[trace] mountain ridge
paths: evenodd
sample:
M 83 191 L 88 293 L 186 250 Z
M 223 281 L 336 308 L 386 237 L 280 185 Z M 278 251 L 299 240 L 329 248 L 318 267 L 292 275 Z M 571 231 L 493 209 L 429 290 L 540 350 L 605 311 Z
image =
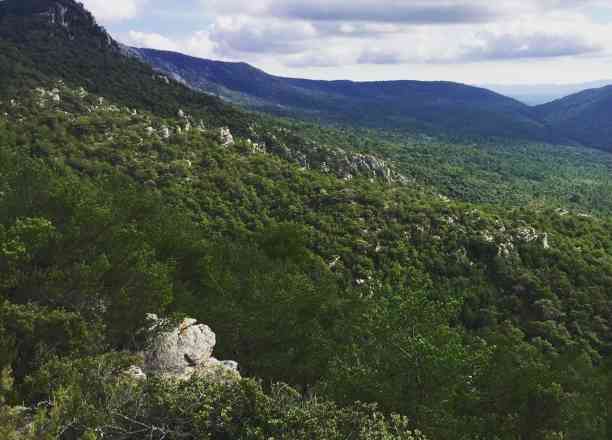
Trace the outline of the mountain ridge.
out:
M 551 126 L 558 133 L 567 138 L 575 140 L 583 145 L 612 151 L 612 84 L 599 88 L 589 89 L 534 108 L 539 116 Z
M 277 115 L 313 119 L 319 122 L 346 124 L 388 130 L 422 131 L 431 134 L 443 133 L 447 135 L 468 137 L 476 136 L 510 138 L 579 145 L 611 151 L 612 126 L 606 104 L 592 109 L 587 96 L 605 93 L 606 87 L 581 92 L 541 105 L 529 105 L 486 88 L 448 81 L 417 81 L 409 80 L 389 81 L 311 80 L 271 75 L 258 68 L 242 62 L 225 62 L 194 57 L 176 52 L 137 48 L 130 48 L 131 53 L 157 70 L 167 74 L 196 90 L 215 95 L 233 103 Z M 559 113 L 568 113 L 568 103 L 583 114 L 560 118 Z
M 311 119 L 336 123 L 351 123 L 368 127 L 388 129 L 412 129 L 435 133 L 439 131 L 472 135 L 495 136 L 510 136 L 518 133 L 519 137 L 546 140 L 550 138 L 547 127 L 542 122 L 535 119 L 531 108 L 517 101 L 486 89 L 448 81 L 409 81 L 357 82 L 346 80 L 325 81 L 282 77 L 271 75 L 245 63 L 228 63 L 197 58 L 175 52 L 132 48 L 133 53 L 156 69 L 184 82 L 196 90 L 218 95 L 232 102 L 283 116 L 305 116 Z

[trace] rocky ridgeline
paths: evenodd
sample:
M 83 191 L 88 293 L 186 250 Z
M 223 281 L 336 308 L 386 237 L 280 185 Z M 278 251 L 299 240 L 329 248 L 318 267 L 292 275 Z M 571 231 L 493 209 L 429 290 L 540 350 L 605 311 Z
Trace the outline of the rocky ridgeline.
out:
M 146 380 L 149 375 L 160 376 L 168 379 L 187 380 L 195 376 L 208 378 L 221 381 L 240 379 L 237 362 L 231 361 L 220 361 L 213 357 L 213 351 L 216 344 L 216 336 L 210 328 L 194 319 L 186 318 L 177 326 L 171 326 L 167 329 L 168 322 L 151 313 L 149 320 L 152 324 L 150 330 L 156 334 L 148 348 L 143 354 L 144 360 L 144 367 L 132 366 L 126 371 L 127 375 L 138 380 Z
M 390 184 L 399 184 L 403 185 L 409 183 L 409 179 L 398 172 L 386 161 L 372 155 L 350 152 L 341 148 L 330 148 L 308 141 L 302 145 L 298 142 L 291 143 L 281 140 L 282 133 L 278 136 L 274 134 L 264 136 L 264 141 L 258 145 L 262 147 L 267 151 L 277 155 L 287 160 L 298 164 L 306 169 L 316 170 L 329 174 L 333 174 L 342 179 L 349 181 L 356 177 L 364 177 L 381 181 Z
M 103 97 L 91 94 L 82 87 L 75 89 L 66 86 L 61 80 L 47 88 L 39 87 L 33 89 L 31 95 L 12 99 L 5 103 L 0 102 L 0 115 L 19 123 L 31 117 L 36 117 L 35 113 L 46 111 L 61 113 L 77 125 L 80 115 L 111 113 L 113 118 L 124 117 L 139 136 L 139 145 L 143 144 L 147 138 L 172 143 L 175 138 L 195 132 L 214 138 L 223 148 L 236 148 L 245 154 L 272 154 L 299 165 L 303 168 L 334 175 L 347 181 L 357 177 L 363 177 L 391 184 L 407 184 L 408 180 L 394 169 L 389 163 L 375 156 L 349 152 L 341 148 L 331 148 L 319 145 L 313 142 L 293 137 L 290 131 L 281 129 L 277 134 L 267 133 L 261 136 L 253 130 L 253 139 L 237 139 L 228 127 L 207 128 L 202 120 L 197 120 L 179 108 L 174 118 L 157 118 L 145 112 L 140 113 L 135 109 L 117 106 Z M 108 132 L 104 134 L 107 141 L 112 141 L 114 137 L 112 132 Z

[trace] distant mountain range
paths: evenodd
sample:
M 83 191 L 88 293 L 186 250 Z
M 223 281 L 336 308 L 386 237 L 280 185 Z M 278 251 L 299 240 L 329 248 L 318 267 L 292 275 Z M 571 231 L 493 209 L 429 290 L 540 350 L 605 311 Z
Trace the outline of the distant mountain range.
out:
M 287 78 L 270 75 L 245 63 L 229 63 L 195 58 L 177 53 L 147 49 L 130 49 L 131 53 L 160 71 L 198 90 L 217 95 L 232 102 L 279 115 L 305 117 L 326 122 L 357 125 L 364 127 L 399 130 L 416 130 L 433 133 L 443 132 L 452 135 L 517 137 L 542 140 L 551 138 L 546 125 L 534 117 L 532 109 L 517 101 L 485 89 L 452 82 L 389 81 L 383 82 L 321 81 Z
M 391 130 L 413 130 L 457 136 L 502 137 L 572 144 L 612 150 L 612 88 L 607 87 L 585 91 L 540 106 L 532 106 L 487 89 L 449 82 L 390 81 L 380 82 L 325 81 L 288 78 L 274 76 L 245 63 L 230 63 L 196 58 L 174 52 L 129 48 L 128 52 L 162 72 L 194 89 L 216 95 L 234 103 L 279 115 L 302 117 L 328 122 Z M 563 87 L 542 87 L 542 93 L 552 97 L 562 93 Z M 567 86 L 565 90 L 571 92 L 575 86 Z
M 513 98 L 526 104 L 534 106 L 545 104 L 585 90 L 604 87 L 612 84 L 612 79 L 608 80 L 604 80 L 573 84 L 543 84 L 511 85 L 487 84 L 480 85 L 483 87 Z

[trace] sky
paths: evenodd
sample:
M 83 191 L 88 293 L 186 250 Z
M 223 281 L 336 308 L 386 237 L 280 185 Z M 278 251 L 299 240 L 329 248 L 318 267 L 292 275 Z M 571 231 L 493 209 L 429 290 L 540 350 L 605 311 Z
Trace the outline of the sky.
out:
M 230 61 L 244 61 L 275 75 L 316 79 L 387 80 L 411 79 L 420 80 L 447 80 L 476 84 L 508 84 L 575 83 L 612 78 L 612 1 L 608 0 L 177 0 L 81 0 L 116 39 L 128 45 L 176 51 L 199 57 Z

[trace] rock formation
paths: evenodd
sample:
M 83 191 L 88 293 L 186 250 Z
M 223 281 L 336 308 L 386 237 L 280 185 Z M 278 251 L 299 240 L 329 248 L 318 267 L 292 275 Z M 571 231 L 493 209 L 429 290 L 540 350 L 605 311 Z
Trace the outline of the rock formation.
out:
M 229 128 L 221 128 L 219 133 L 222 145 L 226 147 L 234 145 L 235 142 L 232 134 Z
M 187 380 L 196 375 L 208 377 L 219 380 L 226 380 L 240 377 L 237 363 L 233 361 L 220 361 L 211 356 L 216 342 L 216 337 L 210 328 L 194 319 L 185 319 L 178 325 L 165 329 L 167 322 L 154 315 L 150 315 L 150 320 L 153 324 L 150 330 L 159 332 L 154 338 L 149 348 L 144 354 L 144 367 L 142 373 L 148 375 L 159 375 L 169 378 L 181 380 Z M 129 374 L 135 378 L 142 378 L 141 374 L 135 369 L 130 369 Z

